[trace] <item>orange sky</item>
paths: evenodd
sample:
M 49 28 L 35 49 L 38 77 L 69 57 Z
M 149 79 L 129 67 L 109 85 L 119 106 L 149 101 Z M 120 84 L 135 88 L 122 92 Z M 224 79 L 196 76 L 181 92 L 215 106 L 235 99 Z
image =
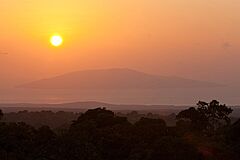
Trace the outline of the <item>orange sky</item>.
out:
M 196 79 L 200 79 L 220 82 L 224 80 L 228 83 L 234 82 L 240 80 L 239 72 L 240 30 L 240 0 L 130 0 L 93 0 L 89 1 L 69 0 L 43 0 L 39 1 L 33 0 L 0 0 L 0 53 L 8 53 L 7 55 L 0 54 L 0 62 L 1 66 L 0 73 L 1 86 L 10 85 L 72 71 L 96 68 L 127 67 L 151 73 L 155 73 L 163 75 L 174 75 Z M 57 48 L 52 47 L 49 43 L 49 38 L 53 33 L 58 33 L 62 35 L 64 39 L 64 43 L 61 47 Z

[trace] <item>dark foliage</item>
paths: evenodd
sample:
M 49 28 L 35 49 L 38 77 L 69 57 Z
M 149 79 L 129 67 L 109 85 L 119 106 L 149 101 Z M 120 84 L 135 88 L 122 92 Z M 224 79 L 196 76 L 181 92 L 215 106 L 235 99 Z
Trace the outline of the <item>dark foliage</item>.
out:
M 46 125 L 55 130 L 57 129 L 58 131 L 64 129 L 68 128 L 71 125 L 72 121 L 77 120 L 77 118 L 82 114 L 80 113 L 69 112 L 61 111 L 56 112 L 50 111 L 34 111 L 36 112 L 30 111 L 32 112 L 28 111 L 24 111 L 5 113 L 4 116 L 3 121 L 6 122 L 24 122 L 36 128 L 38 128 L 44 125 Z M 166 116 L 164 116 L 157 114 L 148 113 L 142 114 L 144 113 L 139 113 L 136 111 L 131 111 L 133 112 L 125 113 L 119 113 L 121 112 L 116 113 L 117 116 L 122 117 L 126 117 L 129 122 L 133 124 L 140 120 L 142 118 L 158 119 L 162 119 L 166 122 L 168 126 L 175 126 L 176 120 L 176 116 L 175 114 L 171 114 Z
M 1 109 L 0 111 L 0 121 L 2 119 L 3 115 L 3 113 Z
M 228 125 L 232 122 L 231 121 L 229 117 L 229 114 L 231 114 L 233 110 L 225 105 L 220 104 L 218 101 L 214 100 L 209 103 L 204 102 L 200 101 L 196 104 L 198 105 L 197 109 L 193 107 L 190 108 L 186 110 L 180 112 L 177 116 L 178 122 L 177 121 L 178 126 L 184 126 L 184 128 L 188 127 L 188 129 L 197 131 L 198 132 L 205 132 L 208 134 L 212 134 L 218 129 Z
M 46 125 L 53 129 L 59 128 L 65 128 L 69 127 L 72 121 L 77 119 L 78 118 L 80 114 L 79 113 L 67 112 L 60 111 L 56 112 L 49 111 L 31 112 L 24 110 L 26 111 L 20 111 L 16 113 L 15 112 L 7 113 L 4 115 L 4 119 L 2 119 L 6 122 L 25 122 L 25 123 L 35 127 L 38 128 L 44 125 Z
M 68 129 L 63 132 L 53 132 L 47 125 L 36 129 L 24 123 L 0 123 L 0 159 L 3 160 L 205 160 L 218 160 L 219 159 L 236 160 L 240 158 L 239 151 L 239 143 L 240 125 L 239 121 L 227 127 L 228 121 L 228 114 L 230 111 L 224 106 L 217 104 L 205 104 L 198 107 L 197 109 L 193 108 L 183 111 L 178 116 L 179 121 L 177 127 L 168 127 L 163 119 L 154 119 L 143 117 L 140 120 L 133 124 L 128 121 L 126 117 L 120 117 L 108 110 L 100 108 L 89 110 L 79 116 L 77 120 L 73 121 Z M 198 134 L 212 125 L 212 118 L 219 120 L 223 120 L 223 125 L 218 125 L 219 132 L 215 132 L 212 135 Z M 212 108 L 217 108 L 214 112 Z

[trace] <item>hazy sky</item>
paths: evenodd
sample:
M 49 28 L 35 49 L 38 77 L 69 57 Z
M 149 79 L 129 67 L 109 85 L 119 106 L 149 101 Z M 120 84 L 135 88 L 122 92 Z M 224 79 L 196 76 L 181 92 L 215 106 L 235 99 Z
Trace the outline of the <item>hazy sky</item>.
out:
M 127 67 L 151 73 L 156 73 L 162 75 L 174 75 L 196 79 L 200 79 L 224 83 L 237 83 L 240 79 L 239 73 L 240 69 L 239 65 L 240 53 L 240 0 L 113 0 L 90 0 L 86 1 L 74 0 L 43 0 L 39 1 L 33 0 L 0 0 L 0 62 L 1 66 L 0 71 L 0 76 L 1 86 L 20 83 L 67 72 L 72 71 L 96 68 Z M 49 37 L 55 33 L 60 33 L 65 40 L 62 46 L 58 48 L 52 47 L 49 42 Z

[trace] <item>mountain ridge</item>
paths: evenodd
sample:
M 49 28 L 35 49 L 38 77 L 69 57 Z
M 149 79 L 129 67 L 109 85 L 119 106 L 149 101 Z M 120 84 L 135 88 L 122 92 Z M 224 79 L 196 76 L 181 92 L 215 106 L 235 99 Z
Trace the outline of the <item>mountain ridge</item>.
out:
M 182 88 L 203 87 L 217 87 L 222 86 L 215 83 L 195 80 L 178 77 L 174 77 L 155 75 L 146 73 L 131 69 L 125 68 L 110 68 L 112 69 L 107 69 L 85 70 L 72 72 L 53 77 L 42 79 L 21 85 L 17 86 L 19 88 L 44 89 L 149 89 L 172 88 Z
M 168 105 L 154 104 L 123 104 L 109 103 L 97 101 L 76 101 L 78 102 L 58 103 L 53 103 L 55 104 L 47 103 L 0 103 L 0 108 L 7 112 L 11 112 L 15 110 L 19 111 L 28 110 L 53 110 L 58 109 L 59 111 L 64 110 L 70 110 L 68 111 L 74 110 L 78 111 L 81 110 L 85 110 L 97 108 L 105 108 L 113 110 L 156 110 L 175 109 L 179 109 L 183 107 L 181 106 Z

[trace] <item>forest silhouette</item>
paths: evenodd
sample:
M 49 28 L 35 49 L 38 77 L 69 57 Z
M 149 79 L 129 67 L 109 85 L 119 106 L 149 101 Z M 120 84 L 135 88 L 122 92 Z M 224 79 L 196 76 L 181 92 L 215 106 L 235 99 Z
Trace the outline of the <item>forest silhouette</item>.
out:
M 172 126 L 168 126 L 164 120 L 156 117 L 152 114 L 141 118 L 135 122 L 130 122 L 127 117 L 121 116 L 105 108 L 101 108 L 91 109 L 81 114 L 75 114 L 78 118 L 67 125 L 58 129 L 53 129 L 48 126 L 35 127 L 23 122 L 4 122 L 4 114 L 0 109 L 0 159 L 3 160 L 206 160 L 236 160 L 240 159 L 240 140 L 239 136 L 240 132 L 240 120 L 231 123 L 230 115 L 233 110 L 225 105 L 221 104 L 218 101 L 214 100 L 209 103 L 199 101 L 197 106 L 179 112 L 176 116 L 176 125 Z M 66 115 L 61 111 L 61 116 Z M 135 115 L 138 113 L 131 113 Z

